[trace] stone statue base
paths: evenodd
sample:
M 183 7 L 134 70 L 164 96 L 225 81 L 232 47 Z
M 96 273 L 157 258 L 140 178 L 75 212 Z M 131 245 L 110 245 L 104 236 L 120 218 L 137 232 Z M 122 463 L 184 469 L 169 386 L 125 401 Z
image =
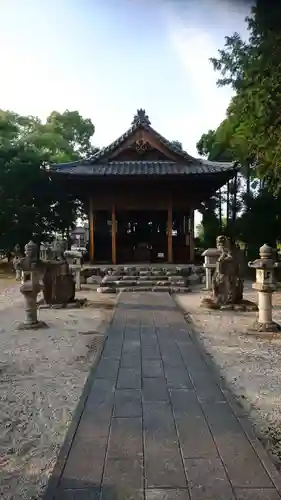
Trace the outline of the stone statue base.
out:
M 239 303 L 233 304 L 233 303 L 221 305 L 211 298 L 203 298 L 200 304 L 200 307 L 203 307 L 214 310 L 226 310 L 239 312 L 248 311 L 246 312 L 258 311 L 258 307 L 256 303 L 246 300 L 242 299 Z
M 56 305 L 54 304 L 62 305 L 75 302 L 75 282 L 73 278 L 72 274 L 69 269 L 67 262 L 62 260 L 63 261 L 51 261 L 45 263 L 45 272 L 43 278 L 43 294 L 45 303 L 49 305 Z
M 269 323 L 261 323 L 257 321 L 253 324 L 252 328 L 249 329 L 247 333 L 251 335 L 255 335 L 259 336 L 260 335 L 271 336 L 276 333 L 280 334 L 281 330 L 281 325 L 273 321 Z
M 37 304 L 39 309 L 76 309 L 81 308 L 86 306 L 87 300 L 86 298 L 83 298 L 79 299 L 74 299 L 73 301 L 65 303 L 58 303 L 50 304 L 46 303 L 44 299 L 40 300 Z
M 32 323 L 24 322 L 20 323 L 17 327 L 17 330 L 36 330 L 45 328 L 49 328 L 49 326 L 43 321 L 37 321 L 36 323 Z

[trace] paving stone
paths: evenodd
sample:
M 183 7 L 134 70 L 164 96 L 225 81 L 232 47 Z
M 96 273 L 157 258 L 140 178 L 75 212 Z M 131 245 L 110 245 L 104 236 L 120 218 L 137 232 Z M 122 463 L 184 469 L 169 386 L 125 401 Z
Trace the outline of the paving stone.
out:
M 252 489 L 248 488 L 246 489 L 242 489 L 237 488 L 235 491 L 236 499 L 239 500 L 280 500 L 280 497 L 276 490 L 272 488 L 268 489 Z
M 186 364 L 190 366 L 190 367 L 194 367 L 198 369 L 201 368 L 202 370 L 207 367 L 207 366 L 198 348 L 195 343 L 190 344 L 186 344 L 183 342 L 177 341 L 177 345 Z
M 139 390 L 129 389 L 117 389 L 115 395 L 115 400 L 114 417 L 141 417 L 142 415 L 141 393 Z
M 129 354 L 140 352 L 140 340 L 124 340 L 123 346 L 122 353 L 131 353 Z
M 143 329 L 143 327 L 142 326 L 140 334 L 142 343 L 145 344 L 151 342 L 157 342 L 157 337 L 155 329 L 152 327 L 147 328 L 149 329 Z
M 133 337 L 137 335 L 138 337 L 140 336 L 141 328 L 140 324 L 138 323 L 134 325 L 127 325 L 124 332 L 125 338 Z
M 169 396 L 166 383 L 164 378 L 143 378 L 143 397 L 144 401 L 167 401 L 169 400 Z
M 125 345 L 130 342 L 137 342 L 139 343 L 141 338 L 139 328 L 138 330 L 126 333 L 124 339 L 124 343 Z
M 130 460 L 126 460 L 106 459 L 102 490 L 101 500 L 144 500 L 143 489 L 143 465 L 142 461 L 132 457 Z
M 95 373 L 95 377 L 98 378 L 116 378 L 118 372 L 119 364 L 119 360 L 110 358 L 103 357 L 100 361 L 98 365 Z
M 184 469 L 180 454 L 175 458 L 174 451 L 170 452 L 166 449 L 165 453 L 161 452 L 161 461 L 159 458 L 159 453 L 158 456 L 153 453 L 146 453 L 145 466 L 146 488 L 187 488 L 187 483 Z
M 166 352 L 161 351 L 161 355 L 164 367 L 176 367 L 176 368 L 184 366 L 182 359 L 179 352 L 176 350 L 171 349 L 170 355 L 168 348 Z
M 203 372 L 199 371 L 192 371 L 188 370 L 193 384 L 196 390 L 198 397 L 200 401 L 213 402 L 225 402 L 226 400 L 224 395 L 218 386 L 212 378 L 207 376 L 208 370 Z
M 202 405 L 221 457 L 227 469 L 228 475 L 234 487 L 272 488 L 272 483 L 269 477 L 238 422 L 228 404 L 215 403 Z
M 167 450 L 170 452 L 174 451 L 174 456 L 177 457 L 179 453 L 179 445 L 176 428 L 171 406 L 168 402 L 144 402 L 143 407 L 144 446 L 145 454 L 148 452 L 154 453 L 156 458 L 161 452 Z
M 193 344 L 190 337 L 188 330 L 185 328 L 180 328 L 176 329 L 174 328 L 170 328 L 170 338 L 171 338 L 178 343 L 177 344 L 181 347 L 188 348 L 186 347 L 192 348 Z
M 141 387 L 141 376 L 140 369 L 137 367 L 133 368 L 129 368 L 121 367 L 119 371 L 117 386 L 120 390 L 121 388 L 126 389 L 140 389 Z
M 141 371 L 141 358 L 140 353 L 135 354 L 125 353 L 123 354 L 122 354 L 120 367 L 123 368 L 134 368 L 138 370 L 139 371 Z
M 184 457 L 189 458 L 201 458 L 199 457 L 210 458 L 217 457 L 218 453 L 214 441 L 204 417 L 193 415 L 187 415 L 179 417 L 176 416 L 176 424 L 178 431 L 181 449 Z
M 170 393 L 171 399 L 175 416 L 175 420 L 178 431 L 183 456 L 189 458 L 217 457 L 218 453 L 211 433 L 208 426 L 200 405 L 198 402 L 195 391 L 183 390 L 177 390 L 173 389 L 169 391 Z
M 113 408 L 113 396 L 112 400 L 109 404 L 108 402 L 97 403 L 94 408 L 92 407 L 86 406 L 85 410 L 82 415 L 77 432 L 77 436 L 82 436 L 95 441 L 95 443 L 101 439 L 108 436 L 110 427 L 111 419 Z
M 100 487 L 95 488 L 95 487 L 91 488 L 81 488 L 75 489 L 59 490 L 59 491 L 55 497 L 55 500 L 99 500 L 100 496 Z
M 194 343 L 189 333 L 187 332 L 185 332 L 185 338 L 180 339 L 176 339 L 176 343 L 180 351 L 184 350 L 185 351 L 192 349 L 194 345 Z
M 245 418 L 238 418 L 239 422 L 243 429 L 252 446 L 270 477 L 273 483 L 276 488 L 280 493 L 281 498 L 281 477 L 280 473 L 275 466 L 269 455 L 256 435 L 252 424 L 249 419 Z
M 156 330 L 153 323 L 151 325 L 146 327 L 142 326 L 141 325 L 140 331 L 141 339 L 144 340 L 156 340 L 157 338 L 156 334 Z
M 127 486 L 121 486 L 123 485 L 119 486 L 115 489 L 114 487 L 110 486 L 106 486 L 102 488 L 101 495 L 99 500 L 144 500 L 144 492 L 141 490 L 136 490 Z
M 141 418 L 128 418 L 114 418 L 112 421 L 111 429 L 108 446 L 108 457 L 116 459 L 132 459 L 143 456 L 143 443 L 142 422 Z
M 192 390 L 193 386 L 188 374 L 184 366 L 180 367 L 176 367 L 166 366 L 165 364 L 165 375 L 167 382 L 168 387 L 171 388 L 184 389 L 188 389 Z
M 179 446 L 173 415 L 169 403 L 154 403 L 144 403 L 143 412 L 144 434 L 145 472 L 148 487 L 186 487 L 186 480 L 182 461 Z M 161 460 L 158 459 L 161 455 Z
M 84 488 L 96 485 L 96 486 L 101 484 L 106 447 L 102 448 L 96 448 L 90 439 L 80 439 L 75 441 L 71 449 L 71 452 L 67 460 L 60 483 L 60 489 L 71 489 L 77 487 L 78 483 L 83 483 Z
M 188 489 L 147 489 L 145 495 L 146 500 L 190 500 Z
M 145 377 L 163 377 L 164 375 L 162 361 L 160 360 L 153 360 L 149 359 L 151 360 L 143 360 L 142 365 L 142 376 Z
M 197 394 L 195 390 L 170 388 L 169 391 L 171 399 L 174 412 L 177 416 L 183 415 L 184 416 L 187 414 L 192 415 L 199 416 L 203 417 L 203 412 L 201 406 L 198 401 Z
M 143 342 L 142 341 L 142 346 L 141 353 L 142 359 L 161 359 L 160 351 L 157 343 L 151 343 L 143 344 Z
M 99 403 L 109 401 L 107 402 L 112 402 L 112 396 L 113 396 L 116 384 L 116 379 L 108 378 L 103 379 L 95 378 L 89 393 L 86 403 L 87 407 L 95 407 Z
M 103 352 L 103 357 L 115 359 L 119 360 L 120 358 L 122 347 L 122 343 L 109 343 L 109 341 L 107 339 Z
M 179 350 L 176 344 L 172 341 L 164 341 L 159 338 L 159 344 L 162 357 L 167 357 L 165 358 L 169 359 L 169 354 L 173 357 L 177 356 L 179 358 L 178 359 L 182 360 L 182 358 Z
M 201 459 L 186 459 L 185 462 L 191 499 L 198 500 L 210 500 L 214 499 L 219 500 L 234 500 L 233 492 L 222 463 L 219 458 L 205 459 L 199 458 Z
M 137 318 L 131 317 L 130 318 L 128 314 L 127 318 L 127 322 L 126 327 L 127 330 L 131 328 L 134 328 L 139 327 L 140 329 L 140 320 Z

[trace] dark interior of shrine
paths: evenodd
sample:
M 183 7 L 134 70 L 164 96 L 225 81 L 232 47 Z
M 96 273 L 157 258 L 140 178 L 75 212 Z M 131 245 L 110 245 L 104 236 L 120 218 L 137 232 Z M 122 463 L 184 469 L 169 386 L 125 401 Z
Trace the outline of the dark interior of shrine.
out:
M 116 210 L 116 241 L 117 263 L 142 262 L 167 262 L 168 258 L 168 247 L 167 242 L 168 228 L 167 211 L 151 211 L 147 210 L 141 211 L 120 211 Z M 110 262 L 112 249 L 112 220 L 110 211 L 97 211 L 95 215 L 95 232 L 94 236 L 95 252 L 95 262 Z M 189 234 L 190 230 L 188 213 L 173 211 L 172 239 L 174 262 L 184 263 L 189 261 Z

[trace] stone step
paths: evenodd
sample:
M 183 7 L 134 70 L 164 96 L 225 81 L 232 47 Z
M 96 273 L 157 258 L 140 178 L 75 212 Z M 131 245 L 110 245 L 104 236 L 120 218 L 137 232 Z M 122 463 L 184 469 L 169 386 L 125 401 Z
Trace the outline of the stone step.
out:
M 152 280 L 137 280 L 139 279 L 131 280 L 121 280 L 123 279 L 115 281 L 101 281 L 99 284 L 100 287 L 108 287 L 108 286 L 121 288 L 128 286 L 141 286 L 145 287 L 164 286 L 175 286 L 179 287 L 188 285 L 187 280 L 183 279 L 171 280 L 164 279 Z M 89 279 L 88 284 L 93 283 Z
M 102 281 L 106 281 L 108 282 L 124 280 L 125 281 L 131 281 L 135 280 L 142 281 L 148 281 L 146 280 L 156 281 L 163 280 L 163 279 L 171 281 L 182 279 L 188 279 L 188 277 L 184 277 L 180 275 L 169 275 L 169 276 L 164 274 L 139 276 L 140 275 L 135 274 L 135 275 L 126 276 L 118 275 L 107 275 L 102 278 L 94 276 L 93 275 L 93 279 L 101 279 Z M 191 275 L 189 276 L 198 276 L 195 274 Z
M 92 275 L 101 276 L 111 275 L 120 276 L 133 276 L 137 275 L 142 276 L 159 276 L 164 275 L 169 276 L 174 275 L 176 276 L 181 275 L 186 277 L 194 273 L 200 273 L 204 271 L 202 266 L 188 265 L 180 265 L 166 266 L 164 265 L 160 267 L 158 266 L 149 265 L 145 267 L 141 266 L 108 266 L 92 267 L 87 265 L 82 267 L 81 274 L 83 277 L 85 274 L 87 278 Z
M 148 287 L 142 286 L 138 285 L 140 286 L 128 286 L 117 288 L 109 286 L 99 287 L 97 288 L 97 292 L 102 293 L 109 293 L 113 294 L 121 292 L 164 292 L 172 294 L 175 293 L 186 293 L 190 292 L 190 288 L 186 287 L 166 286 L 152 286 Z
M 141 280 L 135 280 L 134 282 L 130 282 L 122 280 L 121 280 L 115 283 L 118 287 L 127 286 L 134 286 L 134 285 L 146 287 L 161 286 L 170 286 L 171 283 L 167 280 L 163 279 L 161 280 L 145 280 L 139 281 Z

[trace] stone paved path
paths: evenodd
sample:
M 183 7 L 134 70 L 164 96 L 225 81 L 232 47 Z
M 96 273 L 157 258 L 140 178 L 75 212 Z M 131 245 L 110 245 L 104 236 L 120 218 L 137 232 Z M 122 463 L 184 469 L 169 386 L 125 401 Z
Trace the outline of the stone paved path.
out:
M 181 312 L 177 310 L 171 297 L 164 293 L 122 293 L 101 361 L 98 366 L 80 422 L 57 489 L 55 500 L 279 500 L 279 475 L 259 442 L 255 437 L 246 418 L 238 412 L 227 390 L 222 390 L 217 383 L 215 375 L 206 362 L 191 334 Z

